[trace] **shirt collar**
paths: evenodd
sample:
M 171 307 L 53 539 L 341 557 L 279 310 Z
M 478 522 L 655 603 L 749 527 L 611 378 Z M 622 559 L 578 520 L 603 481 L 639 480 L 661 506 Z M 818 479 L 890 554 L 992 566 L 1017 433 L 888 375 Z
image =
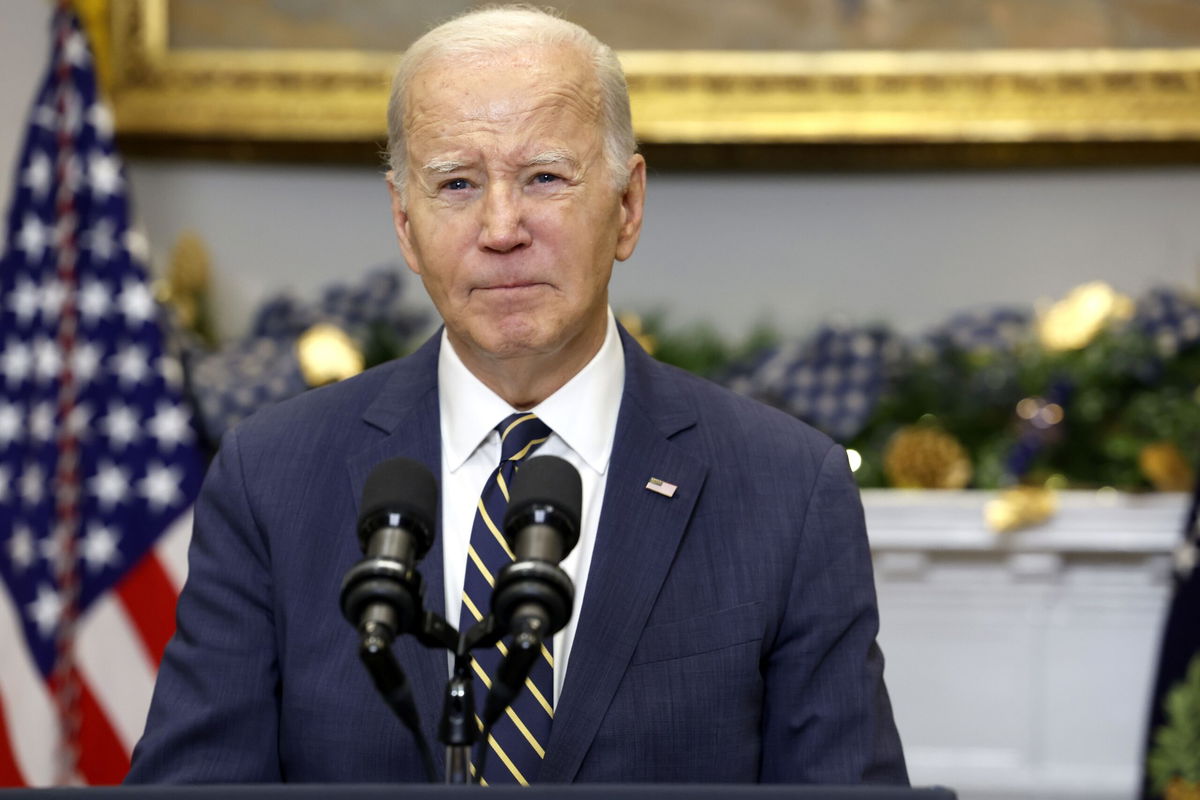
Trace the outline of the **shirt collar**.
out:
M 611 453 L 624 383 L 624 356 L 614 317 L 610 307 L 604 343 L 592 360 L 563 386 L 532 410 L 559 438 L 598 474 L 605 474 Z M 472 374 L 458 356 L 443 329 L 438 365 L 439 397 L 443 454 L 449 471 L 455 472 L 464 464 L 501 420 L 516 411 Z

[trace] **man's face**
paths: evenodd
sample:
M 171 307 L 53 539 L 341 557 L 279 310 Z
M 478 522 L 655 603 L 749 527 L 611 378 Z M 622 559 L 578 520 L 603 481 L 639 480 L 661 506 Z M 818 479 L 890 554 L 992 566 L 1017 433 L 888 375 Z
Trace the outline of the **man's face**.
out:
M 618 191 L 604 157 L 597 82 L 577 52 L 562 48 L 527 48 L 521 52 L 465 62 L 436 61 L 422 69 L 411 82 L 406 113 L 407 180 L 404 198 L 393 189 L 393 214 L 401 249 L 410 269 L 420 275 L 456 349 L 467 365 L 494 369 L 501 360 L 551 355 L 554 363 L 577 362 L 576 370 L 600 347 L 606 326 L 607 288 L 614 259 L 624 260 L 632 253 L 640 231 L 645 174 L 640 155 L 629 159 L 630 188 Z

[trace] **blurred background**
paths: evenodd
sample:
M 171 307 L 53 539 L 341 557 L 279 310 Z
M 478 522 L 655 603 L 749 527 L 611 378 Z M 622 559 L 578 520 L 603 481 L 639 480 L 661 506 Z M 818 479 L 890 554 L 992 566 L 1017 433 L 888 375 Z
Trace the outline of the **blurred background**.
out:
M 1196 634 L 1195 541 L 1188 514 L 1200 425 L 1200 4 L 1189 0 L 762 0 L 746 2 L 552 2 L 622 51 L 679 51 L 664 58 L 633 52 L 626 60 L 650 175 L 645 228 L 635 256 L 615 268 L 611 303 L 648 350 L 809 420 L 848 446 L 863 489 L 877 570 L 888 676 L 914 782 L 955 786 L 963 798 L 1139 797 L 1152 712 L 1164 721 L 1160 694 L 1181 681 Z M 125 161 L 118 191 L 146 245 L 138 257 L 163 308 L 163 349 L 178 358 L 200 463 L 228 427 L 261 406 L 409 350 L 436 326 L 436 316 L 395 246 L 380 154 L 386 67 L 395 52 L 434 22 L 470 3 L 174 0 L 80 3 L 103 84 L 116 102 L 115 151 Z M 52 2 L 5 0 L 0 46 L 0 185 L 15 207 L 28 189 L 23 152 L 35 99 L 52 58 Z M 110 719 L 113 769 L 88 773 L 86 753 L 69 764 L 33 752 L 60 734 L 56 724 L 12 747 L 8 774 L 0 746 L 0 784 L 119 779 L 149 691 L 105 680 L 105 646 L 82 665 Z M 1178 758 L 1160 770 L 1159 787 L 1181 776 L 1200 785 L 1199 688 L 1180 701 Z M 143 549 L 162 560 L 167 596 L 183 581 L 187 515 L 155 526 Z M 247 115 L 227 94 L 234 75 L 289 75 L 274 85 L 312 83 L 316 94 L 277 92 Z M 0 684 L 10 738 L 41 711 L 54 718 L 54 696 L 32 710 L 10 699 L 34 684 L 6 654 Z M 14 609 L 33 608 L 36 584 L 19 588 L 16 526 L 5 535 Z M 1158 677 L 1163 629 L 1171 612 L 1192 632 L 1171 646 L 1169 679 Z M 737 80 L 746 54 L 779 56 L 760 76 Z M 873 105 L 917 99 L 900 124 Z M 35 664 L 49 676 L 55 658 L 44 654 Z M 316 84 L 344 82 L 342 97 Z
M 614 306 L 632 310 L 669 309 L 672 320 L 710 322 L 732 336 L 767 318 L 787 333 L 805 333 L 822 320 L 886 321 L 911 332 L 933 324 L 960 310 L 994 304 L 1032 304 L 1040 298 L 1056 298 L 1083 282 L 1100 279 L 1131 295 L 1160 284 L 1194 286 L 1200 278 L 1200 227 L 1194 223 L 1200 171 L 1195 163 L 1148 166 L 1096 165 L 1090 168 L 936 169 L 902 170 L 790 169 L 787 155 L 771 153 L 748 171 L 716 163 L 702 171 L 652 163 L 646 230 L 634 258 L 618 268 L 613 286 Z M 318 153 L 282 165 L 126 155 L 136 217 L 145 227 L 156 262 L 162 263 L 180 232 L 199 231 L 212 255 L 215 326 L 223 338 L 241 335 L 256 305 L 283 286 L 313 292 L 337 277 L 398 260 L 379 163 L 365 144 L 355 165 L 322 163 Z M 6 2 L 0 54 L 6 75 L 0 90 L 6 113 L 0 127 L 0 153 L 16 154 L 30 98 L 44 70 L 50 4 L 42 0 Z M 1077 13 L 1081 30 L 1058 31 L 1068 44 L 1096 46 L 1100 3 L 1064 2 Z M 1167 33 L 1200 41 L 1194 3 L 1145 3 L 1178 10 L 1159 27 Z M 403 20 L 411 5 L 424 15 L 407 33 L 451 11 L 442 3 L 361 4 Z M 1061 3 L 1011 4 L 1029 18 L 1025 36 L 1040 32 L 1037 7 Z M 727 22 L 730 4 L 706 4 L 695 18 Z M 866 9 L 889 4 L 844 2 L 813 5 Z M 219 31 L 264 30 L 235 19 Z M 935 3 L 928 14 L 946 26 L 944 4 Z M 579 2 L 574 9 L 593 23 L 603 19 Z M 178 4 L 203 18 L 206 2 Z M 1014 46 L 994 33 L 979 44 Z M 0 177 L 9 178 L 13 155 L 0 162 Z M 267 5 L 217 3 L 218 11 Z M 941 28 L 927 24 L 928 37 L 950 38 Z M 797 43 L 817 47 L 836 41 L 832 33 L 824 41 Z M 639 26 L 609 23 L 614 34 Z M 973 0 L 967 7 L 987 7 L 986 0 Z

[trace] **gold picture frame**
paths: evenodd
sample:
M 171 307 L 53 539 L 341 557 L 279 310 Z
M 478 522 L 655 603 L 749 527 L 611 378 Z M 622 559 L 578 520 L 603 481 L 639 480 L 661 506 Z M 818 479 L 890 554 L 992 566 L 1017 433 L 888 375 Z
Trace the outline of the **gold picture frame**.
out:
M 1200 143 L 1200 48 L 1071 50 L 760 52 L 704 51 L 632 51 L 620 53 L 628 78 L 637 136 L 644 144 L 694 149 L 770 145 L 819 152 L 865 152 L 873 148 L 965 147 L 1000 152 L 1022 147 L 1115 146 L 1130 152 L 1143 146 L 1174 154 L 1167 160 L 1194 160 Z M 120 135 L 133 145 L 168 150 L 198 144 L 303 149 L 317 154 L 325 146 L 377 146 L 385 137 L 384 108 L 394 56 L 353 50 L 304 50 L 174 49 L 169 46 L 168 0 L 103 0 L 106 29 L 97 40 Z

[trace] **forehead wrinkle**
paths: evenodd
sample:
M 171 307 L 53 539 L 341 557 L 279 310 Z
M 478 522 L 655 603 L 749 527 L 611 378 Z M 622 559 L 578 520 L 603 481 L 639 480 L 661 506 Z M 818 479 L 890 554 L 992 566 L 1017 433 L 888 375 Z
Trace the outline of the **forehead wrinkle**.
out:
M 415 132 L 415 118 L 427 115 L 447 100 L 447 95 L 460 102 L 467 99 L 456 79 L 464 71 L 468 76 L 495 69 L 515 67 L 523 76 L 524 89 L 503 102 L 486 101 L 472 108 L 458 107 L 456 121 L 460 123 L 500 123 L 530 115 L 548 108 L 567 111 L 591 123 L 601 117 L 602 91 L 599 82 L 579 54 L 568 51 L 566 59 L 551 65 L 530 56 L 515 56 L 510 53 L 487 54 L 463 59 L 442 59 L 427 64 L 413 76 L 404 114 L 410 134 Z
M 521 56 L 499 55 L 490 58 L 459 60 L 427 64 L 414 76 L 405 109 L 406 147 L 415 165 L 425 163 L 425 176 L 440 175 L 458 168 L 480 167 L 474 156 L 467 158 L 453 150 L 474 149 L 481 137 L 496 136 L 498 141 L 510 140 L 514 135 L 525 140 L 525 147 L 517 147 L 509 167 L 564 162 L 579 170 L 603 147 L 603 136 L 597 132 L 596 141 L 586 143 L 585 152 L 572 152 L 554 140 L 564 124 L 569 131 L 580 125 L 593 130 L 602 117 L 600 84 L 576 56 L 551 65 Z M 476 92 L 471 76 L 496 68 L 516 67 L 515 83 L 502 93 Z M 519 151 L 540 150 L 534 159 L 523 159 Z M 548 134 L 549 142 L 538 133 Z

